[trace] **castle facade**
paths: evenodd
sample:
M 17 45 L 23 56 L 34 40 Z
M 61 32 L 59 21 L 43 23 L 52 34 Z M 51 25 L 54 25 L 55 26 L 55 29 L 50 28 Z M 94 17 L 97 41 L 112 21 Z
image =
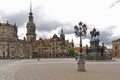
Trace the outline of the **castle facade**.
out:
M 39 40 L 36 40 L 36 26 L 33 19 L 33 15 L 31 7 L 30 8 L 29 19 L 26 25 L 27 30 L 26 37 L 24 37 L 23 41 L 22 39 L 18 39 L 18 35 L 17 34 L 18 30 L 16 24 L 11 24 L 7 21 L 6 23 L 0 23 L 0 58 L 30 58 L 45 57 L 47 58 L 48 57 L 52 58 L 57 57 L 67 57 L 69 54 L 69 50 L 70 48 L 74 48 L 74 44 L 72 39 L 72 42 L 69 42 L 69 40 L 65 40 L 65 35 L 63 31 L 63 29 L 61 29 L 61 33 L 59 38 L 55 33 L 52 38 L 48 39 L 45 39 L 39 38 Z

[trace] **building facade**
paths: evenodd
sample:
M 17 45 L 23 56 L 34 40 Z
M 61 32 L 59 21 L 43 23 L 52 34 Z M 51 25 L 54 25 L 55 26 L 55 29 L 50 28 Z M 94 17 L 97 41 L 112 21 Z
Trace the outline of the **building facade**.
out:
M 112 42 L 112 46 L 113 50 L 112 53 L 113 51 L 113 56 L 120 57 L 120 39 L 118 39 L 113 41 Z
M 26 37 L 26 38 L 24 37 L 23 41 L 22 39 L 18 39 L 18 35 L 17 34 L 18 30 L 16 24 L 12 25 L 14 24 L 9 24 L 8 20 L 6 23 L 0 23 L 0 58 L 30 58 L 34 57 L 32 58 L 41 57 L 66 57 L 68 55 L 68 51 L 69 49 L 74 47 L 73 39 L 71 43 L 67 40 L 65 40 L 65 36 L 63 32 L 63 29 L 61 29 L 61 33 L 59 38 L 55 33 L 52 38 L 48 39 L 44 39 L 40 38 L 39 40 L 36 40 L 36 26 L 33 19 L 33 15 L 32 10 L 30 5 L 30 12 L 28 17 L 29 19 L 26 25 L 27 30 Z
M 35 41 L 33 47 L 34 47 L 33 50 L 33 56 L 34 58 L 39 57 L 45 57 L 46 59 L 46 57 L 50 58 L 63 57 L 68 57 L 68 56 L 69 52 L 68 54 L 70 48 L 74 48 L 74 44 L 72 39 L 72 42 L 69 42 L 69 40 L 65 40 L 65 35 L 64 38 L 61 39 L 61 37 L 64 37 L 62 36 L 58 37 L 55 33 L 52 38 L 48 39 L 44 39 L 40 38 L 40 39 Z
M 8 20 L 7 23 L 0 23 L 0 58 L 24 58 L 22 57 L 26 58 L 30 58 L 29 57 L 32 53 L 31 49 L 32 51 L 32 46 L 29 45 L 29 44 L 25 39 L 23 40 L 18 39 L 18 37 L 17 32 L 18 32 L 16 24 L 12 25 L 13 24 L 9 24 Z M 30 47 L 27 47 L 28 46 Z

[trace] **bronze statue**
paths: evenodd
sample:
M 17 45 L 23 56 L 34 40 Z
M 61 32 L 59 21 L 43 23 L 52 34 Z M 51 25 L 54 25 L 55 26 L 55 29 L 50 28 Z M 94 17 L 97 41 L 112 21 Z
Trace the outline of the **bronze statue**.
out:
M 95 27 L 92 31 L 90 31 L 91 36 L 91 40 L 94 40 L 99 39 L 99 34 L 100 35 L 99 31 L 96 31 Z M 97 36 L 98 38 L 96 38 Z

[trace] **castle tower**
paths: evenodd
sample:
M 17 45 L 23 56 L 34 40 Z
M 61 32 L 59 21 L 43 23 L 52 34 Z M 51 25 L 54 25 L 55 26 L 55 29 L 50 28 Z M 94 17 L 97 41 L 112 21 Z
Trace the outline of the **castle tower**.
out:
M 72 48 L 74 48 L 74 43 L 73 38 L 71 44 L 72 42 Z
M 61 48 L 61 52 L 63 55 L 65 48 L 65 36 L 63 32 L 63 28 L 62 27 L 60 37 Z
M 63 41 L 65 40 L 65 36 L 63 32 L 63 28 L 61 29 L 60 40 Z
M 36 40 L 36 34 L 35 30 L 36 32 L 36 27 L 33 21 L 33 17 L 32 8 L 31 1 L 30 3 L 30 7 L 29 20 L 26 26 L 27 30 L 26 37 L 28 42 L 32 42 Z

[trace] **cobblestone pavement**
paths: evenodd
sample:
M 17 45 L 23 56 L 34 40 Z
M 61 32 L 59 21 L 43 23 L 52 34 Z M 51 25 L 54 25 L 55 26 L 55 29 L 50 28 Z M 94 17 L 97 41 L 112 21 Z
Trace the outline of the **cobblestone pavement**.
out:
M 77 69 L 77 62 L 76 60 L 72 58 L 67 59 L 63 58 L 65 59 L 40 59 L 40 61 L 36 60 L 38 59 L 15 60 L 0 60 L 0 80 L 120 80 L 120 75 L 119 77 L 120 71 L 120 59 L 115 59 L 112 61 L 102 61 L 98 62 L 94 61 L 86 61 L 86 72 L 78 72 Z
M 15 72 L 17 69 L 18 68 L 19 68 L 21 63 L 23 63 L 21 62 L 25 60 L 12 60 L 6 59 L 8 60 L 0 60 L 0 80 L 13 80 L 13 76 Z
M 33 60 L 34 59 L 28 60 L 27 60 L 23 63 L 22 64 L 20 68 L 18 68 L 13 77 L 13 80 L 120 80 L 120 61 L 118 58 L 115 62 L 114 60 L 112 61 L 102 61 L 98 62 L 94 61 L 86 61 L 86 72 L 81 72 L 77 71 L 77 61 L 74 60 L 76 59 L 71 58 L 69 59 L 40 59 L 40 61 L 37 61 L 37 59 Z

